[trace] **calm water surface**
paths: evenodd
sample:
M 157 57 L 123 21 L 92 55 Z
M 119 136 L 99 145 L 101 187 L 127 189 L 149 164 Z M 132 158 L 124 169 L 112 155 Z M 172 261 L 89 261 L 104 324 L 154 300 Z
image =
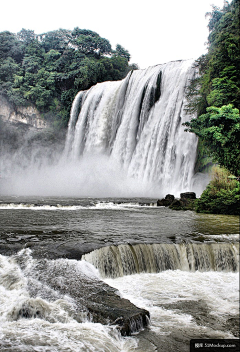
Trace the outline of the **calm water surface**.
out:
M 81 254 L 103 246 L 122 243 L 164 243 L 190 241 L 231 240 L 233 235 L 239 234 L 239 218 L 235 216 L 213 215 L 200 214 L 190 211 L 176 211 L 163 207 L 155 207 L 156 200 L 148 199 L 102 199 L 46 198 L 3 197 L 0 201 L 0 243 L 2 252 L 13 251 L 28 246 L 35 248 L 36 252 L 41 251 L 45 248 L 53 257 L 63 256 L 80 258 Z M 51 250 L 47 249 L 51 245 Z

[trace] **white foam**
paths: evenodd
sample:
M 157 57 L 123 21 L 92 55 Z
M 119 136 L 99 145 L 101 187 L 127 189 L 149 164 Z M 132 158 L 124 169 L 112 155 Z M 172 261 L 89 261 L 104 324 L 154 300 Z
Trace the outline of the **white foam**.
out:
M 62 211 L 67 211 L 90 210 L 109 210 L 107 209 L 114 210 L 136 210 L 139 208 L 145 207 L 137 203 L 117 203 L 105 201 L 100 201 L 93 205 L 81 206 L 83 205 L 63 205 L 59 204 L 55 205 L 50 205 L 46 204 L 44 205 L 40 205 L 20 203 L 16 204 L 15 203 L 3 204 L 5 203 L 0 204 L 0 210 L 31 210 L 40 211 L 38 210 L 53 211 L 59 210 Z
M 210 239 L 215 240 L 224 240 L 222 241 L 228 240 L 232 241 L 236 242 L 234 241 L 239 241 L 239 234 L 229 234 L 213 235 L 207 235 L 203 234 L 202 236 L 203 236 Z
M 236 316 L 239 312 L 238 292 L 239 284 L 239 273 L 211 272 L 186 272 L 178 270 L 169 270 L 156 274 L 139 274 L 112 279 L 106 279 L 105 282 L 119 290 L 122 296 L 128 299 L 139 307 L 147 309 L 150 313 L 151 319 L 151 329 L 161 334 L 167 334 L 174 329 L 176 329 L 180 326 L 183 328 L 190 328 L 201 332 L 210 328 L 202 326 L 198 326 L 191 314 L 183 311 L 165 306 L 185 301 L 192 301 L 197 303 L 200 300 L 204 302 L 212 315 L 217 317 L 219 322 L 224 321 L 225 317 L 231 314 Z M 233 338 L 232 333 L 218 331 L 217 334 L 223 338 Z
M 26 204 L 22 203 L 18 204 L 12 203 L 8 203 L 10 204 L 1 204 L 0 206 L 0 210 L 44 210 L 48 211 L 65 210 L 71 210 L 69 211 L 76 210 L 85 209 L 87 208 L 79 205 L 77 205 L 63 206 L 59 204 L 57 205 L 42 205 Z
M 134 351 L 137 346 L 137 342 L 132 338 L 127 338 L 123 339 L 113 327 L 104 326 L 100 324 L 96 324 L 89 322 L 79 324 L 75 321 L 64 323 L 53 323 L 39 319 L 29 320 L 27 319 L 23 319 L 17 322 L 6 324 L 3 326 L 1 335 L 2 343 L 6 342 L 7 346 L 11 345 L 13 349 L 10 350 L 14 352 L 14 346 L 19 350 L 23 352 L 29 351 L 54 352 L 67 352 L 71 351 L 78 352 L 90 351 L 119 352 L 127 352 Z
M 122 203 L 104 202 L 97 202 L 95 208 L 98 209 L 103 209 L 120 210 L 138 210 L 141 206 L 138 204 L 140 203 Z M 93 207 L 90 209 L 94 209 Z
M 67 296 L 51 301 L 38 297 L 30 297 L 25 274 L 31 269 L 31 264 L 36 264 L 35 260 L 31 258 L 31 250 L 24 250 L 14 257 L 7 257 L 0 255 L 0 347 L 10 351 L 19 351 L 26 352 L 30 351 L 47 352 L 67 352 L 71 351 L 78 352 L 90 351 L 119 352 L 129 352 L 134 350 L 137 346 L 137 340 L 132 338 L 122 338 L 114 326 L 105 326 L 85 320 L 78 322 L 74 319 L 74 306 L 71 301 Z M 56 265 L 72 265 L 83 274 L 93 278 L 97 276 L 97 271 L 88 263 L 61 259 L 57 261 Z M 25 259 L 25 270 L 24 272 L 16 262 Z

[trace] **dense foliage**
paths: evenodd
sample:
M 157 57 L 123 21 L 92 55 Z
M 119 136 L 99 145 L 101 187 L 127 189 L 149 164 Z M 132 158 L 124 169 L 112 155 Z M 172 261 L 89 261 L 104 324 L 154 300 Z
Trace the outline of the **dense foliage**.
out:
M 201 115 L 196 119 L 191 121 L 191 126 L 189 130 L 199 136 L 204 141 L 214 160 L 220 165 L 225 167 L 235 175 L 240 175 L 240 118 L 239 111 L 230 104 L 219 107 L 207 107 L 207 113 Z
M 240 174 L 240 168 L 239 164 L 240 158 L 240 118 L 239 114 L 240 104 L 240 41 L 239 18 L 239 0 L 233 0 L 230 5 L 226 0 L 222 10 L 214 6 L 212 13 L 208 13 L 210 20 L 208 25 L 210 32 L 208 40 L 209 46 L 208 53 L 199 58 L 196 63 L 199 70 L 199 76 L 193 80 L 190 86 L 188 95 L 190 111 L 197 111 L 197 119 L 192 119 L 187 125 L 188 131 L 196 133 L 204 144 L 209 155 L 213 156 L 213 160 L 230 171 L 238 177 Z
M 239 113 L 240 107 L 240 37 L 239 16 L 240 0 L 233 0 L 230 4 L 225 0 L 223 9 L 213 6 L 212 12 L 207 14 L 210 18 L 208 27 L 210 32 L 208 40 L 208 53 L 200 57 L 196 62 L 199 74 L 191 83 L 188 93 L 188 99 L 189 103 L 188 108 L 191 112 L 196 112 L 198 117 L 185 124 L 188 128 L 185 130 L 195 133 L 199 138 L 199 149 L 198 166 L 204 167 L 204 159 L 206 165 L 209 165 L 209 157 L 216 163 L 222 167 L 215 170 L 211 181 L 201 196 L 195 203 L 196 211 L 201 212 L 225 214 L 240 214 L 240 185 L 236 177 L 230 175 L 240 176 L 240 117 Z
M 221 10 L 214 5 L 212 12 L 207 14 L 210 18 L 208 27 L 210 32 L 208 39 L 208 53 L 202 56 L 196 61 L 196 65 L 199 71 L 199 76 L 195 78 L 189 88 L 188 101 L 189 99 L 189 109 L 195 111 L 200 115 L 206 112 L 206 108 L 210 106 L 220 107 L 224 105 L 232 104 L 236 108 L 240 109 L 240 42 L 239 19 L 239 14 L 240 0 L 233 0 L 230 5 L 226 0 L 224 6 Z
M 218 167 L 214 167 L 213 170 L 212 180 L 209 184 L 206 189 L 202 194 L 200 198 L 195 201 L 195 209 L 197 212 L 221 214 L 238 215 L 240 214 L 240 184 L 235 179 L 231 178 L 230 173 L 223 169 Z
M 129 71 L 138 67 L 135 65 L 129 65 L 130 55 L 119 43 L 113 51 L 108 40 L 89 30 L 75 28 L 73 31 L 61 29 L 43 34 L 37 35 L 31 30 L 22 29 L 19 33 L 15 34 L 6 31 L 0 33 L 0 93 L 5 95 L 14 105 L 26 105 L 32 102 L 47 117 L 57 116 L 63 125 L 67 123 L 72 102 L 75 96 L 78 91 L 88 89 L 93 85 L 99 82 L 110 80 L 118 80 L 124 78 Z

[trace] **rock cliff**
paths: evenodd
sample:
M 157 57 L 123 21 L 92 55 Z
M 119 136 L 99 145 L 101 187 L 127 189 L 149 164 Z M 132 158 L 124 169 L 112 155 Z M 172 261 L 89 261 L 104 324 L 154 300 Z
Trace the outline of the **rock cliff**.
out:
M 48 127 L 46 121 L 43 120 L 40 113 L 34 106 L 30 105 L 26 107 L 16 107 L 8 101 L 9 100 L 2 95 L 0 95 L 0 116 L 3 121 L 14 123 L 12 124 L 20 123 L 39 129 L 43 129 L 47 127 Z

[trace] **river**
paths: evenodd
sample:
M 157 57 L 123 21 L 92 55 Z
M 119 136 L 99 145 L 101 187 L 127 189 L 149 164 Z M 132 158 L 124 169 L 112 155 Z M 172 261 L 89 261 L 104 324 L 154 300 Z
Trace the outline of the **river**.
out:
M 239 282 L 238 259 L 239 221 L 237 216 L 210 215 L 200 214 L 190 211 L 174 211 L 164 207 L 156 207 L 156 199 L 136 198 L 101 198 L 23 197 L 2 196 L 0 202 L 0 350 L 11 352 L 42 351 L 46 352 L 85 351 L 136 351 L 140 352 L 163 351 L 189 351 L 190 338 L 237 338 L 239 325 L 238 296 Z M 88 299 L 82 283 L 86 278 L 92 292 L 101 281 L 115 288 L 120 296 L 128 299 L 138 307 L 146 309 L 150 312 L 150 323 L 148 327 L 129 336 L 121 336 L 116 326 L 97 323 L 90 319 L 84 302 Z M 118 261 L 110 261 L 110 253 L 117 253 Z M 154 257 L 155 263 L 149 265 L 146 258 Z M 123 268 L 111 271 L 112 266 Z M 128 256 L 133 253 L 133 260 Z M 133 269 L 132 260 L 136 264 Z

